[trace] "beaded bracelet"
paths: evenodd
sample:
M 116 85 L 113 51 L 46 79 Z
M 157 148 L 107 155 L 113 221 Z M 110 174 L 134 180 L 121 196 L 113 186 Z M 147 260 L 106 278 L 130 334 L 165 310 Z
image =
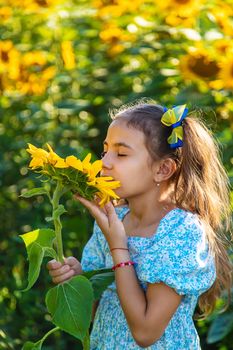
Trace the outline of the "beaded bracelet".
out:
M 129 266 L 137 264 L 136 263 L 132 261 L 125 261 L 127 262 L 122 262 L 118 264 L 117 264 L 114 266 L 112 268 L 113 272 L 116 268 L 120 267 Z

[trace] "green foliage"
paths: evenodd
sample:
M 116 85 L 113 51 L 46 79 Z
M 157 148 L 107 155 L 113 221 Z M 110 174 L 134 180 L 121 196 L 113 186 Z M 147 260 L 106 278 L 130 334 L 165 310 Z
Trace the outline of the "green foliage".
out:
M 200 106 L 204 110 L 203 119 L 212 129 L 221 144 L 224 164 L 227 169 L 232 186 L 233 180 L 232 160 L 233 156 L 233 146 L 232 127 L 233 123 L 232 90 L 225 88 L 215 89 L 205 85 L 206 77 L 200 85 L 193 77 L 185 78 L 178 62 L 189 50 L 194 51 L 199 44 L 211 53 L 218 40 L 213 37 L 225 38 L 232 47 L 232 35 L 222 32 L 232 17 L 228 14 L 220 27 L 212 11 L 218 1 L 208 1 L 200 6 L 200 12 L 189 17 L 193 24 L 186 23 L 181 15 L 183 23 L 170 26 L 166 19 L 175 10 L 178 14 L 179 8 L 177 4 L 169 10 L 163 11 L 144 1 L 140 11 L 131 9 L 135 2 L 125 2 L 129 9 L 114 18 L 114 11 L 101 17 L 96 16 L 96 9 L 90 0 L 75 1 L 69 0 L 58 4 L 58 9 L 40 8 L 33 12 L 19 6 L 20 1 L 11 8 L 13 15 L 5 21 L 0 17 L 0 40 L 11 40 L 21 54 L 39 50 L 46 54 L 47 60 L 46 67 L 55 67 L 57 71 L 42 95 L 2 90 L 2 79 L 0 85 L 0 181 L 1 187 L 0 210 L 0 263 L 2 267 L 0 275 L 0 349 L 19 350 L 27 339 L 41 338 L 50 328 L 50 316 L 46 311 L 44 303 L 46 287 L 50 282 L 47 272 L 43 268 L 34 289 L 25 294 L 20 291 L 24 286 L 24 272 L 27 268 L 26 256 L 18 234 L 24 234 L 39 227 L 50 228 L 50 222 L 46 222 L 43 218 L 51 216 L 51 207 L 42 194 L 35 197 L 23 198 L 19 196 L 27 189 L 33 191 L 40 186 L 39 180 L 28 170 L 29 158 L 25 150 L 28 142 L 41 147 L 49 142 L 60 156 L 76 155 L 82 159 L 90 150 L 99 156 L 109 121 L 108 112 L 109 108 L 117 108 L 123 103 L 131 102 L 145 96 L 153 98 L 159 103 L 168 107 L 174 104 L 188 103 L 188 107 Z M 92 231 L 92 221 L 68 193 L 61 202 L 69 213 L 63 215 L 64 246 L 65 256 L 72 255 L 80 258 L 83 247 Z M 203 350 L 232 350 L 232 331 L 222 339 L 211 345 L 206 342 L 208 327 L 219 316 L 215 315 L 204 323 L 198 323 L 198 331 L 201 336 Z M 46 350 L 62 350 L 70 348 L 81 349 L 81 343 L 73 337 L 57 331 L 46 342 Z M 61 53 L 61 44 L 64 39 L 72 42 L 77 66 L 71 70 L 65 67 Z M 101 39 L 108 24 L 114 24 L 135 39 L 114 35 L 108 41 Z M 33 64 L 28 69 L 34 73 L 44 69 L 40 64 Z M 223 1 L 221 5 L 222 14 L 229 1 Z M 216 53 L 216 61 L 221 60 Z M 123 49 L 117 53 L 116 48 Z M 230 79 L 230 74 L 224 80 Z M 43 84 L 42 78 L 39 83 Z
M 113 282 L 115 277 L 113 272 L 104 272 L 106 273 L 98 274 L 97 274 L 91 277 L 90 280 L 91 281 L 94 292 L 94 297 L 95 301 L 99 300 L 104 290 Z
M 39 275 L 42 262 L 44 257 L 51 257 L 57 260 L 57 255 L 55 250 L 53 248 L 53 242 L 55 238 L 55 232 L 50 229 L 38 229 L 19 236 L 23 239 L 26 246 L 28 257 L 29 263 L 28 282 L 28 286 L 22 291 L 27 291 L 34 285 L 37 280 Z
M 81 276 L 76 276 L 69 280 L 69 281 L 59 285 L 49 290 L 46 296 L 46 304 L 49 311 L 52 317 L 52 322 L 60 328 L 70 334 L 79 339 L 84 340 L 87 335 L 90 326 L 92 309 L 93 301 L 93 290 L 90 282 L 85 277 Z
M 230 312 L 225 312 L 224 314 L 220 314 L 212 323 L 209 330 L 208 334 L 207 341 L 210 344 L 215 343 L 221 340 L 233 331 L 233 313 L 232 311 Z

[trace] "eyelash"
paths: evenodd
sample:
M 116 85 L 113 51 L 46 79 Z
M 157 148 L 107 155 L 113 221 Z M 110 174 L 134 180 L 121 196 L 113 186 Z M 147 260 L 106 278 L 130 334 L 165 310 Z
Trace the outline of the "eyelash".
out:
M 101 158 L 103 158 L 107 152 L 105 151 L 101 153 Z M 123 157 L 128 155 L 123 154 L 119 154 L 116 156 Z

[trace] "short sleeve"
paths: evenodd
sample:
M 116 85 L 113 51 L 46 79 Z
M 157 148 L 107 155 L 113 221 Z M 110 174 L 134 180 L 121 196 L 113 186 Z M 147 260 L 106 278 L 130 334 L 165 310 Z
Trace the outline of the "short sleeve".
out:
M 81 261 L 81 263 L 83 271 L 89 271 L 104 268 L 105 266 L 105 257 L 103 249 L 103 242 L 101 238 L 102 233 L 101 232 L 96 222 L 94 224 L 93 233 L 83 250 Z
M 214 282 L 216 277 L 214 258 L 210 252 L 204 230 L 197 216 L 189 212 L 182 211 L 181 215 L 173 221 L 173 225 L 166 225 L 166 220 L 154 242 L 144 255 L 142 261 L 139 261 L 139 278 L 143 281 L 150 283 L 155 283 L 162 282 L 176 290 L 177 293 L 182 295 L 189 294 L 193 294 L 198 296 L 210 288 Z

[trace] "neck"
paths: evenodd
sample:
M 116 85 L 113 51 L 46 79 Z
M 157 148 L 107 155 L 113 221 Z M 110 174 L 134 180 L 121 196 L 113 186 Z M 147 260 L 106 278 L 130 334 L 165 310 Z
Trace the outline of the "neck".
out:
M 129 219 L 133 226 L 138 228 L 148 226 L 146 227 L 153 225 L 158 222 L 171 210 L 175 208 L 175 206 L 171 200 L 171 193 L 164 194 L 164 191 L 162 196 L 156 196 L 155 192 L 151 192 L 149 193 L 145 193 L 139 197 L 135 198 L 128 198 L 128 204 L 130 211 L 129 215 Z

